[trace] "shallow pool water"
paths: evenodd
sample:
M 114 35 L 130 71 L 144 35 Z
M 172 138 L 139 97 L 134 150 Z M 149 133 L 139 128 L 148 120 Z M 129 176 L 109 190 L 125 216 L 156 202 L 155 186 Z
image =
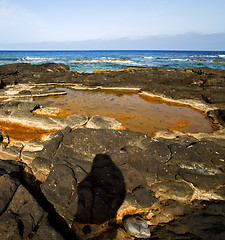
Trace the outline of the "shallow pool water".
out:
M 67 92 L 67 96 L 57 97 L 52 97 L 40 99 L 35 99 L 39 104 L 45 107 L 58 107 L 70 112 L 72 114 L 76 113 L 81 114 L 86 114 L 90 117 L 94 115 L 99 115 L 114 118 L 123 124 L 124 127 L 134 131 L 143 132 L 152 137 L 156 131 L 164 131 L 177 130 L 181 132 L 197 133 L 199 132 L 210 133 L 213 131 L 211 122 L 203 113 L 190 107 L 184 105 L 180 105 L 143 95 L 139 95 L 138 93 L 134 93 L 115 91 L 105 91 L 101 90 L 97 91 L 86 91 L 80 90 L 62 89 Z

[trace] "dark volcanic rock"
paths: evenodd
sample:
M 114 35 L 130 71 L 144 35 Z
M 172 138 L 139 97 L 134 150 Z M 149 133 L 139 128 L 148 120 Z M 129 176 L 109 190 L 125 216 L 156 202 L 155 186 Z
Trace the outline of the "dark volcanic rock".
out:
M 183 139 L 183 144 L 176 143 L 177 139 L 167 140 L 167 144 L 162 142 L 148 137 L 144 134 L 127 131 L 84 129 L 77 129 L 65 135 L 57 152 L 54 159 L 53 166 L 47 179 L 41 186 L 41 188 L 48 201 L 51 202 L 55 209 L 75 230 L 80 228 L 80 223 L 83 226 L 90 226 L 90 235 L 96 227 L 92 226 L 96 223 L 100 224 L 114 217 L 117 209 L 119 216 L 125 216 L 131 214 L 129 208 L 141 211 L 141 209 L 154 209 L 157 205 L 158 201 L 162 201 L 160 209 L 156 211 L 155 217 L 162 211 L 168 212 L 167 223 L 177 218 L 178 215 L 195 213 L 196 209 L 191 203 L 194 196 L 198 196 L 198 191 L 203 191 L 208 197 L 211 194 L 216 194 L 223 198 L 224 173 L 220 170 L 222 166 L 220 165 L 216 166 L 203 156 L 213 156 L 212 148 L 219 151 L 220 140 L 218 143 L 212 141 L 209 145 L 192 137 Z M 162 202 L 169 199 L 180 203 L 168 209 L 167 204 Z M 158 228 L 165 220 L 165 214 L 158 218 Z M 109 206 L 113 206 L 112 203 L 116 204 L 115 206 L 122 204 L 120 208 L 114 207 L 115 212 L 108 209 Z M 125 191 L 124 200 L 120 198 L 116 201 L 116 196 L 120 195 Z M 204 150 L 201 156 L 201 144 Z M 209 235 L 214 236 L 210 229 Z M 195 236 L 202 237 L 200 233 Z M 187 239 L 191 239 L 192 234 L 188 237 Z M 120 184 L 124 181 L 124 187 Z M 110 200 L 111 195 L 115 196 Z M 223 154 L 220 149 L 219 154 Z
M 25 179 L 23 173 L 24 166 L 19 163 L 14 163 L 10 161 L 2 161 L 1 159 L 0 164 L 1 173 L 0 182 L 1 187 L 0 200 L 0 233 L 1 239 L 23 239 L 27 238 L 38 224 L 43 218 L 45 214 L 45 212 L 25 187 L 21 184 L 21 179 Z
M 218 70 L 207 68 L 181 69 L 173 70 L 153 68 L 133 69 L 129 71 L 110 72 L 100 73 L 87 73 L 83 74 L 76 72 L 70 72 L 68 66 L 61 64 L 52 64 L 32 65 L 24 63 L 15 64 L 0 66 L 0 88 L 4 88 L 5 86 L 19 83 L 46 84 L 60 84 L 67 85 L 65 84 L 81 85 L 84 87 L 95 87 L 97 86 L 111 88 L 109 87 L 119 88 L 123 87 L 128 88 L 133 88 L 174 99 L 187 99 L 198 100 L 204 103 L 220 109 L 225 102 L 224 91 L 225 93 L 225 70 Z M 29 96 L 29 91 L 21 91 L 22 96 Z M 218 119 L 221 124 L 224 124 L 224 119 L 219 114 Z M 50 89 L 49 93 L 56 91 Z
M 31 239 L 34 240 L 48 239 L 49 240 L 62 240 L 69 239 L 69 238 L 64 236 L 52 226 L 48 219 L 46 218 L 42 223 L 38 229 L 36 233 Z
M 133 88 L 174 99 L 187 99 L 198 100 L 206 104 L 212 105 L 220 109 L 225 102 L 224 91 L 225 93 L 225 70 L 218 70 L 207 68 L 181 69 L 173 70 L 153 68 L 133 69 L 129 71 L 110 72 L 100 73 L 87 73 L 83 74 L 76 72 L 70 72 L 68 66 L 61 64 L 52 64 L 32 65 L 24 63 L 16 64 L 0 66 L 0 88 L 3 88 L 8 85 L 21 83 L 44 84 L 65 84 L 81 85 L 84 87 L 92 87 L 101 86 L 99 87 Z M 23 91 L 23 96 L 28 96 L 30 91 Z M 219 116 L 219 123 L 224 124 L 223 118 Z
M 16 216 L 17 222 L 19 223 L 18 226 L 19 230 L 22 234 L 22 238 L 26 238 L 33 230 L 38 224 L 44 218 L 45 212 L 37 202 L 32 196 L 23 186 L 19 186 L 7 210 L 0 218 L 1 226 L 3 223 L 8 224 L 8 222 L 4 220 L 6 219 L 12 215 Z
M 115 217 L 116 212 L 122 203 L 125 195 L 125 185 L 123 176 L 118 168 L 117 168 L 108 155 L 96 155 L 93 161 L 92 169 L 89 174 L 87 174 L 83 181 L 77 184 L 76 175 L 78 165 L 70 160 L 67 165 L 60 162 L 60 158 L 51 171 L 48 178 L 41 186 L 41 188 L 48 201 L 52 203 L 58 213 L 65 218 L 70 226 L 75 221 L 83 223 L 98 224 L 103 223 Z
M 215 201 L 195 201 L 186 213 L 181 215 L 177 216 L 174 221 L 172 221 L 166 224 L 161 224 L 156 227 L 153 231 L 151 231 L 152 235 L 152 239 L 220 239 L 224 239 L 225 235 L 225 206 L 224 201 Z
M 13 146 L 9 141 L 1 145 L 0 154 L 5 159 L 0 161 L 0 235 L 2 239 L 132 239 L 124 230 L 122 225 L 127 216 L 143 219 L 145 229 L 150 228 L 152 239 L 225 239 L 225 215 L 224 211 L 225 187 L 225 144 L 224 139 L 214 136 L 209 139 L 199 139 L 188 136 L 181 136 L 169 139 L 157 139 L 151 138 L 144 134 L 130 131 L 118 131 L 107 129 L 70 129 L 78 125 L 82 126 L 88 121 L 87 116 L 81 115 L 74 115 L 64 119 L 54 117 L 50 118 L 35 116 L 32 112 L 39 107 L 28 99 L 33 95 L 40 93 L 40 85 L 35 86 L 31 84 L 68 84 L 96 87 L 98 85 L 104 87 L 129 87 L 175 99 L 186 99 L 199 100 L 209 106 L 218 108 L 207 112 L 216 124 L 224 124 L 224 109 L 225 71 L 205 68 L 171 70 L 152 68 L 127 71 L 92 74 L 81 74 L 69 71 L 67 65 L 47 64 L 33 66 L 28 64 L 17 64 L 0 66 L 0 82 L 1 94 L 5 92 L 12 95 L 15 88 L 20 101 L 2 102 L 0 108 L 1 118 L 17 120 L 30 121 L 33 125 L 52 126 L 61 130 L 52 134 L 44 144 L 36 141 Z M 43 86 L 44 91 L 54 95 L 55 89 L 50 86 Z M 29 89 L 17 87 L 21 83 L 31 83 Z M 0 141 L 5 141 L 3 136 Z M 10 160 L 22 161 L 16 162 Z
M 0 196 L 0 232 L 1 240 L 12 239 L 75 239 L 75 235 L 71 231 L 52 209 L 52 208 L 39 191 L 38 185 L 33 185 L 33 182 L 29 181 L 28 175 L 25 171 L 25 165 L 20 163 L 7 160 L 0 160 L 0 189 L 1 187 Z
M 79 239 L 104 239 L 110 231 L 113 235 L 109 239 L 120 239 L 114 234 L 128 238 L 127 234 L 120 229 L 120 225 L 111 225 L 111 223 L 122 224 L 127 215 L 139 216 L 149 224 L 153 239 L 165 239 L 169 238 L 178 239 L 204 239 L 218 237 L 219 240 L 224 234 L 223 225 L 224 215 L 223 211 L 224 185 L 224 143 L 222 139 L 215 139 L 210 141 L 206 139 L 200 140 L 188 136 L 177 139 L 158 140 L 141 133 L 136 133 L 128 130 L 120 131 L 105 129 L 80 129 L 72 130 L 67 128 L 61 132 L 55 132 L 43 145 L 43 149 L 38 152 L 30 165 L 30 175 L 34 170 L 36 178 L 41 172 L 45 174 L 39 190 L 39 182 L 34 182 L 29 179 L 23 164 L 10 161 L 0 161 L 0 183 L 2 191 L 0 205 L 0 232 L 4 239 L 23 239 L 27 237 L 35 240 L 45 236 L 51 239 L 74 239 L 76 233 Z
M 68 71 L 69 73 L 69 67 L 65 65 L 61 64 L 47 63 L 48 64 L 36 65 L 31 65 L 27 63 L 20 63 L 16 64 L 13 64 L 0 66 L 0 79 L 2 83 L 3 87 L 5 85 L 22 83 L 26 83 L 33 79 L 35 81 L 40 80 L 40 82 L 47 81 L 49 81 L 46 79 L 53 77 L 59 77 L 63 75 L 64 76 Z
M 0 214 L 2 214 L 10 202 L 17 189 L 19 185 L 19 181 L 16 179 L 14 179 L 7 174 L 5 174 L 0 177 L 0 186 L 1 190 L 0 195 Z

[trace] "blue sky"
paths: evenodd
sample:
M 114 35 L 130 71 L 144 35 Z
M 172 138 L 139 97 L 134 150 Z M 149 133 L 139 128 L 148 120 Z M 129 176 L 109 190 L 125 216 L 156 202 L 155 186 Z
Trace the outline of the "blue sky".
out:
M 41 49 L 45 43 L 52 42 L 78 42 L 88 41 L 87 48 L 95 48 L 93 40 L 108 42 L 113 46 L 113 39 L 117 43 L 116 47 L 120 49 L 119 40 L 135 43 L 135 49 L 141 49 L 143 42 L 149 39 L 164 38 L 166 49 L 170 48 L 174 48 L 173 43 L 186 36 L 204 36 L 211 37 L 209 43 L 205 48 L 210 48 L 212 44 L 217 45 L 214 50 L 225 50 L 225 42 L 223 45 L 223 40 L 225 40 L 225 0 L 115 0 L 111 1 L 91 0 L 40 0 L 36 1 L 26 0 L 0 0 L 0 49 L 13 47 L 16 48 L 29 43 L 31 48 L 38 42 Z M 195 49 L 199 47 L 193 38 L 193 44 L 188 43 L 188 48 Z M 162 40 L 158 48 L 163 48 Z M 157 49 L 157 40 L 153 47 Z M 220 36 L 221 40 L 217 38 Z

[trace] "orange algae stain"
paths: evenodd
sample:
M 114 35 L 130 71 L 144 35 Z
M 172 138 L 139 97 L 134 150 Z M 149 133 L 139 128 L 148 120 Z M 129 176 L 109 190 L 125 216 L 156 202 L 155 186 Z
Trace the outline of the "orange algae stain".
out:
M 52 132 L 54 131 L 48 131 L 43 129 L 26 127 L 26 126 L 17 123 L 13 123 L 8 121 L 0 121 L 0 126 L 3 134 L 7 135 L 10 139 L 21 141 L 28 141 L 34 139 L 41 139 Z
M 99 69 L 95 70 L 93 70 L 93 74 L 94 73 L 98 74 L 108 72 L 112 72 L 113 70 Z
M 131 67 L 123 67 L 120 69 L 99 69 L 93 70 L 93 73 L 97 74 L 109 72 L 130 72 L 138 69 L 139 68 Z M 125 60 L 115 60 L 118 61 L 127 61 Z
M 131 95 L 136 94 L 140 91 L 136 89 L 118 89 L 120 88 L 116 89 L 117 88 L 113 89 L 107 88 L 105 89 L 97 89 L 89 90 L 91 89 L 83 90 L 83 91 L 87 93 L 93 93 L 94 95 L 97 94 L 101 93 L 107 95 L 111 95 L 113 99 L 114 96 L 119 97 L 127 96 Z M 76 89 L 75 91 L 77 91 Z
M 131 119 L 135 118 L 135 115 L 131 114 L 123 114 L 123 113 L 119 115 L 119 119 Z
M 168 129 L 171 130 L 179 130 L 180 128 L 184 128 L 191 124 L 191 122 L 187 120 L 183 119 L 180 119 L 179 121 L 176 119 L 170 119 L 170 121 L 165 121 L 165 123 L 169 124 L 172 126 Z

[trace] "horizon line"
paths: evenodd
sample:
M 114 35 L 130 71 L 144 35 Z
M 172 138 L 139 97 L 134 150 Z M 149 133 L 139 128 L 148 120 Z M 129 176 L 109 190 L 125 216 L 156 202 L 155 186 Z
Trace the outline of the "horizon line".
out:
M 225 50 L 209 50 L 197 49 L 199 50 L 193 49 L 0 49 L 1 52 L 6 51 L 40 51 L 59 51 L 57 52 L 64 51 L 199 51 L 216 52 L 225 52 Z

